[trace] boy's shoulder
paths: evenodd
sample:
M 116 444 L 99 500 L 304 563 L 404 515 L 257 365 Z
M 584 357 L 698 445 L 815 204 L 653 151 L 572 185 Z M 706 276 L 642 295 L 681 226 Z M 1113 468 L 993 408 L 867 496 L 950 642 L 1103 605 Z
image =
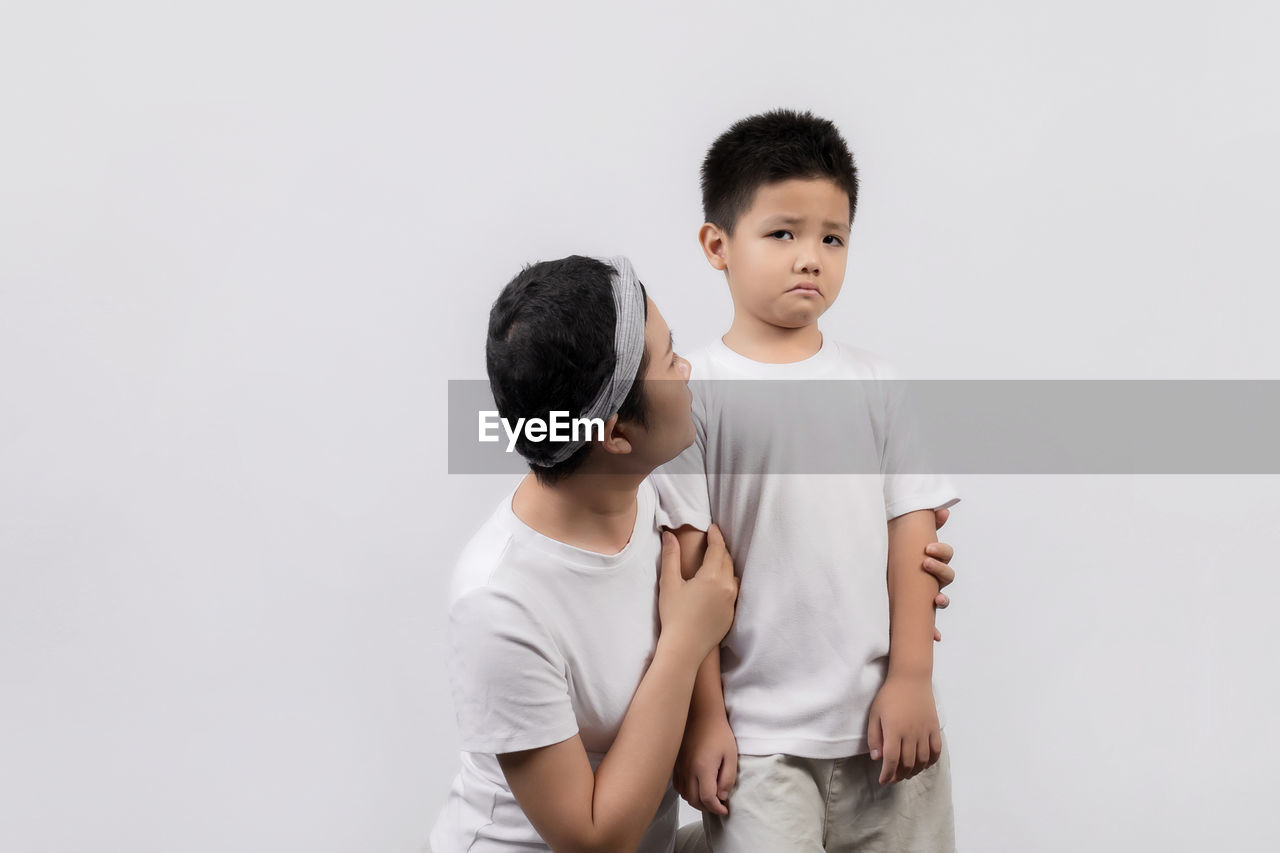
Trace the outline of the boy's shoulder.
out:
M 863 378 L 876 380 L 897 378 L 898 375 L 891 362 L 882 356 L 872 351 L 842 342 L 837 341 L 832 343 L 837 349 L 841 366 L 857 374 L 856 378 Z
M 811 358 L 793 364 L 767 364 L 753 361 L 735 352 L 717 338 L 685 356 L 692 366 L 691 378 L 695 380 L 740 378 L 785 379 L 829 378 L 834 379 L 881 380 L 901 378 L 890 361 L 872 351 L 832 339 L 825 340 L 822 349 Z
M 691 369 L 691 379 L 697 379 L 704 378 L 698 374 L 705 374 L 714 370 L 716 366 L 714 356 L 718 348 L 724 348 L 723 343 L 716 339 L 691 351 L 680 353 L 689 362 Z

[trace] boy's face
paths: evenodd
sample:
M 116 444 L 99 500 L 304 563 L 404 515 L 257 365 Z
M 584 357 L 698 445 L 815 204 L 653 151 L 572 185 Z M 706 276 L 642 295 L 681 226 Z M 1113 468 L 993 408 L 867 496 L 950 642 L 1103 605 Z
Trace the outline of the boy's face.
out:
M 792 179 L 760 186 L 749 208 L 738 218 L 732 237 L 710 223 L 704 226 L 701 234 L 704 251 L 714 268 L 726 270 L 736 314 L 746 314 L 772 326 L 796 329 L 813 323 L 833 304 L 840 291 L 845 273 L 850 229 L 848 195 L 830 179 Z

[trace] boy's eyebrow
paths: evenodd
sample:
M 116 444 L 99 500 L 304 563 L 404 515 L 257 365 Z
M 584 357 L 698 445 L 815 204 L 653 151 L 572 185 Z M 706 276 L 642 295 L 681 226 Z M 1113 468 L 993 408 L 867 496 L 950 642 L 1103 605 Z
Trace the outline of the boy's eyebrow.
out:
M 794 225 L 804 223 L 804 218 L 790 215 L 781 215 L 776 217 L 772 217 L 766 220 L 766 225 L 777 223 L 777 224 Z M 850 225 L 830 220 L 823 220 L 822 227 L 829 230 L 846 231 L 851 231 Z

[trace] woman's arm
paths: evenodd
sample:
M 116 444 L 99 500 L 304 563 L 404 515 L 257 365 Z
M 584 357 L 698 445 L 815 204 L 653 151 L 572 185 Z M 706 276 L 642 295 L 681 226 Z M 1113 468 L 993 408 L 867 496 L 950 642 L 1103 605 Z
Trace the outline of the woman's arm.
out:
M 497 756 L 514 796 L 537 831 L 554 851 L 631 851 L 639 845 L 661 803 L 681 741 L 697 669 L 710 650 L 716 647 L 731 625 L 738 585 L 720 532 L 714 527 L 709 531 L 707 553 L 697 574 L 687 582 L 681 578 L 679 548 L 674 535 L 664 532 L 659 601 L 661 631 L 654 657 L 634 695 L 614 742 L 594 773 L 579 735 L 550 746 Z
M 685 732 L 675 769 L 675 785 L 682 798 L 696 809 L 722 815 L 729 814 L 725 803 L 736 779 L 738 754 L 736 740 L 728 722 L 722 687 L 719 649 L 717 645 L 700 665 L 695 681 Z M 697 571 L 708 541 L 708 535 L 696 527 L 685 525 L 673 531 L 680 545 L 681 570 L 684 577 L 690 577 Z

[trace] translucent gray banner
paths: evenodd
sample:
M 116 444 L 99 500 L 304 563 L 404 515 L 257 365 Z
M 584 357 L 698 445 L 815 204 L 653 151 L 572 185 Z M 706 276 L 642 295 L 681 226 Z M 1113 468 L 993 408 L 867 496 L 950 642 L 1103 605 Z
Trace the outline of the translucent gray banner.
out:
M 706 464 L 714 474 L 732 458 L 738 473 L 784 473 L 1117 474 L 1280 474 L 1280 380 L 1073 380 L 863 381 L 811 380 L 807 381 L 694 381 L 689 385 L 712 433 Z M 448 450 L 450 474 L 520 473 L 528 468 L 517 453 L 508 451 L 510 431 L 490 416 L 487 434 L 497 440 L 480 441 L 482 413 L 496 409 L 486 380 L 449 381 Z

